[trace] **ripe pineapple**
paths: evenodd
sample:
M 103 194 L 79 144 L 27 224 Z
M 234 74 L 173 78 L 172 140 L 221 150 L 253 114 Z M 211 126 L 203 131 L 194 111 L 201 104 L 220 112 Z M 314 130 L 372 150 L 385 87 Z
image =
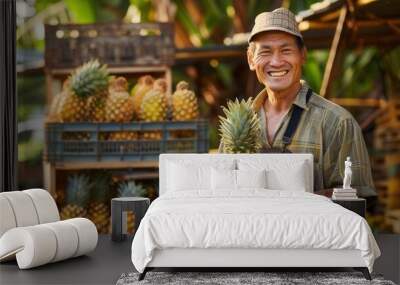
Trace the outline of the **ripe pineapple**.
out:
M 134 110 L 133 105 L 133 101 L 129 94 L 127 90 L 127 80 L 123 77 L 111 78 L 109 89 L 109 94 L 108 98 L 106 102 L 106 117 L 107 121 L 112 122 L 127 122 L 131 121 L 133 116 Z
M 250 97 L 247 101 L 243 100 L 240 103 L 237 98 L 234 102 L 230 101 L 228 103 L 228 108 L 223 107 L 223 111 L 225 114 L 226 118 L 220 116 L 220 126 L 219 130 L 221 137 L 221 141 L 223 144 L 225 153 L 251 153 L 258 152 L 262 146 L 260 121 L 256 113 L 252 108 L 252 100 Z
M 75 174 L 75 175 L 68 177 L 66 191 L 66 206 L 63 207 L 60 213 L 61 220 L 69 219 L 76 217 L 86 217 L 87 215 L 86 205 L 90 196 L 90 192 L 92 185 L 90 181 L 88 176 Z
M 61 104 L 64 98 L 68 93 L 69 92 L 70 84 L 69 80 L 68 79 L 63 82 L 63 84 L 62 91 L 53 98 L 51 104 L 49 111 L 48 120 L 51 122 L 61 122 L 60 114 Z
M 187 82 L 182 81 L 177 84 L 175 93 L 172 96 L 172 112 L 173 120 L 178 121 L 183 121 L 194 120 L 198 118 L 199 114 L 198 103 L 196 95 L 193 91 L 189 90 L 189 86 Z
M 63 122 L 74 122 L 87 121 L 91 113 L 88 107 L 88 98 L 91 96 L 95 96 L 106 91 L 108 84 L 108 73 L 105 65 L 101 66 L 97 60 L 91 60 L 77 69 L 75 71 L 69 78 L 69 90 L 65 95 L 60 103 L 60 110 L 59 116 Z
M 182 81 L 177 84 L 175 93 L 172 96 L 172 117 L 174 121 L 183 121 L 194 120 L 198 118 L 199 114 L 199 110 L 197 98 L 193 91 L 189 90 L 189 86 L 187 82 Z M 189 130 L 187 131 L 174 131 L 172 134 L 173 137 L 187 138 L 194 137 L 195 133 Z
M 88 216 L 91 221 L 96 225 L 98 232 L 104 234 L 109 233 L 110 215 L 109 199 L 110 187 L 110 176 L 106 174 L 99 174 L 94 177 L 94 181 L 91 193 L 91 201 L 88 208 Z
M 138 80 L 138 82 L 131 91 L 131 95 L 133 98 L 135 116 L 137 119 L 141 119 L 140 116 L 140 111 L 141 105 L 143 98 L 146 94 L 149 91 L 153 88 L 154 80 L 153 76 L 148 75 L 147 75 L 140 77 Z
M 69 140 L 74 141 L 72 140 L 84 141 L 88 141 L 90 138 L 90 134 L 87 132 L 63 132 L 62 135 L 62 139 L 67 141 Z
M 136 184 L 133 180 L 128 182 L 123 182 L 119 185 L 118 189 L 118 193 L 120 197 L 146 197 L 147 192 L 145 188 L 140 184 Z M 127 212 L 127 232 L 129 233 L 133 233 L 135 225 L 135 217 L 133 213 L 131 212 Z
M 167 85 L 165 79 L 157 79 L 154 83 L 153 89 L 147 92 L 143 99 L 141 106 L 140 116 L 143 120 L 148 122 L 159 121 L 163 121 L 167 119 L 168 106 L 167 101 L 167 97 L 166 93 Z M 161 139 L 162 135 L 160 131 L 151 131 L 149 132 L 143 132 L 143 139 Z
M 109 90 L 109 95 L 106 104 L 106 117 L 107 121 L 114 122 L 130 122 L 132 119 L 134 114 L 133 99 L 129 95 L 127 91 L 127 87 L 128 85 L 126 80 L 123 76 L 111 79 Z M 136 132 L 114 132 L 109 134 L 108 140 L 132 140 L 137 139 L 138 135 Z
M 88 103 L 89 117 L 90 121 L 97 122 L 105 122 L 106 120 L 106 103 L 108 96 L 108 92 L 104 91 L 89 97 L 88 100 L 87 105 Z
M 109 140 L 120 141 L 124 141 L 137 140 L 138 138 L 138 133 L 136 132 L 114 132 L 109 134 Z

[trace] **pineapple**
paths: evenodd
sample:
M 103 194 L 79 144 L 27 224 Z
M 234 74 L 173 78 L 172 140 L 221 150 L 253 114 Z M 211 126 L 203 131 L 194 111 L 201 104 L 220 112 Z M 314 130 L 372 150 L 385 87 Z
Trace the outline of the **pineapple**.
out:
M 247 101 L 243 100 L 240 103 L 237 98 L 234 102 L 230 101 L 228 103 L 228 108 L 223 107 L 223 111 L 227 118 L 220 116 L 220 126 L 219 130 L 225 153 L 252 153 L 257 152 L 262 148 L 261 129 L 259 118 L 252 107 L 252 100 L 250 97 Z
M 106 103 L 108 96 L 108 92 L 104 91 L 93 96 L 89 96 L 87 104 L 88 104 L 89 116 L 90 121 L 97 122 L 105 122 L 106 120 Z
M 177 84 L 175 93 L 172 96 L 172 119 L 175 121 L 184 121 L 193 120 L 197 119 L 199 115 L 199 111 L 197 97 L 193 91 L 189 90 L 189 86 L 187 82 L 182 81 Z M 175 131 L 171 133 L 173 137 L 189 138 L 195 135 L 194 131 Z
M 106 92 L 108 84 L 108 73 L 105 65 L 101 66 L 97 60 L 91 60 L 77 69 L 75 71 L 69 78 L 69 86 L 68 91 L 63 97 L 63 99 L 60 103 L 59 116 L 63 122 L 74 122 L 87 121 L 90 117 L 91 112 L 89 108 L 94 104 L 87 100 L 92 96 L 96 96 L 105 92 Z
M 49 111 L 48 120 L 51 122 L 61 122 L 60 114 L 61 104 L 65 96 L 68 94 L 69 90 L 69 86 L 70 84 L 68 79 L 63 82 L 63 84 L 62 91 L 53 98 Z
M 163 121 L 167 119 L 168 106 L 166 93 L 167 85 L 165 79 L 157 79 L 154 83 L 153 89 L 147 92 L 142 101 L 141 107 L 140 114 L 141 119 L 148 122 Z M 162 135 L 160 131 L 151 131 L 149 132 L 143 132 L 143 139 L 161 139 Z
M 109 94 L 108 98 L 106 102 L 106 117 L 107 121 L 114 122 L 130 122 L 132 119 L 134 114 L 133 99 L 129 95 L 127 91 L 127 80 L 123 77 L 112 78 L 109 89 Z M 138 136 L 137 132 L 114 132 L 109 134 L 108 140 L 135 140 Z
M 86 205 L 90 196 L 90 191 L 92 187 L 88 176 L 84 175 L 79 175 L 77 174 L 69 177 L 68 178 L 66 190 L 66 206 L 63 207 L 60 213 L 60 218 L 63 220 L 72 218 L 77 217 L 87 217 Z
M 123 182 L 119 185 L 118 189 L 118 193 L 120 197 L 146 197 L 147 192 L 145 188 L 140 184 L 136 184 L 133 180 L 128 182 Z M 135 218 L 133 213 L 131 212 L 127 212 L 127 232 L 129 233 L 133 233 L 135 225 Z
M 112 78 L 109 87 L 109 94 L 108 98 L 106 102 L 106 117 L 107 121 L 112 122 L 130 122 L 132 119 L 134 111 L 133 106 L 133 101 L 128 92 L 127 91 L 127 80 L 123 77 Z
M 138 82 L 131 91 L 131 95 L 133 98 L 135 116 L 137 119 L 141 119 L 140 116 L 140 111 L 141 105 L 143 98 L 146 94 L 149 91 L 153 88 L 154 80 L 152 76 L 148 75 L 144 76 L 143 76 L 138 79 Z
M 193 91 L 189 90 L 189 86 L 187 82 L 182 81 L 177 84 L 175 93 L 172 96 L 172 112 L 173 120 L 178 121 L 183 121 L 194 120 L 198 118 L 199 114 L 197 98 Z
M 119 141 L 124 141 L 137 140 L 138 138 L 138 133 L 136 132 L 130 132 L 124 131 L 126 132 L 114 132 L 110 134 L 108 139 L 110 140 Z
M 109 199 L 110 185 L 110 176 L 106 174 L 99 174 L 94 177 L 94 181 L 92 189 L 91 197 L 91 201 L 88 208 L 88 217 L 96 226 L 98 233 L 104 234 L 109 233 L 110 215 Z
M 82 141 L 88 141 L 90 138 L 90 134 L 87 132 L 63 132 L 62 135 L 62 139 L 68 141 L 77 141 L 75 140 Z

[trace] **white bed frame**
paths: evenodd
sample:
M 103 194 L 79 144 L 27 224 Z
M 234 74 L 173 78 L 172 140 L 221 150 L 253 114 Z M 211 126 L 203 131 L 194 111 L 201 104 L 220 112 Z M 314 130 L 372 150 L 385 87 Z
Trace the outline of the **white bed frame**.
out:
M 369 272 L 359 250 L 340 250 L 318 249 L 252 249 L 246 248 L 240 249 L 236 248 L 218 249 L 212 248 L 208 249 L 176 248 L 168 249 L 156 250 L 152 260 L 148 265 L 143 273 L 139 275 L 139 280 L 142 280 L 147 272 L 155 268 L 172 268 L 203 267 L 210 268 L 223 267 L 238 268 L 239 272 L 244 270 L 241 268 L 274 268 L 289 267 L 294 268 L 299 267 L 303 268 L 307 267 L 311 268 L 316 267 L 320 268 L 324 267 L 328 268 L 337 267 L 352 267 L 357 270 L 362 271 L 366 279 L 371 280 Z M 167 161 L 181 159 L 195 160 L 229 158 L 236 159 L 242 157 L 249 156 L 246 154 L 161 154 L 159 162 L 160 179 L 159 182 L 159 195 L 163 195 L 167 190 L 165 186 L 168 178 L 167 172 Z M 296 160 L 302 160 L 306 161 L 309 167 L 308 179 L 309 183 L 307 192 L 313 192 L 313 158 L 311 154 L 290 154 L 291 159 Z M 252 157 L 259 158 L 268 156 L 276 158 L 287 159 L 289 154 L 251 154 Z

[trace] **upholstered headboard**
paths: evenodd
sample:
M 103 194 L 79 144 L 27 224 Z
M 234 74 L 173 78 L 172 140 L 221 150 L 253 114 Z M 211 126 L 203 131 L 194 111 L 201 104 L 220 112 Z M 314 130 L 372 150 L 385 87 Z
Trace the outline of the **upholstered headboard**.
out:
M 238 164 L 250 164 L 253 162 L 260 162 L 268 168 L 272 168 L 278 164 L 284 172 L 285 167 L 291 168 L 290 167 L 295 164 L 304 163 L 305 173 L 306 191 L 313 193 L 313 158 L 312 154 L 161 154 L 159 158 L 159 195 L 161 196 L 169 190 L 167 187 L 169 178 L 168 171 L 170 162 L 191 164 L 190 165 L 212 166 L 222 161 L 232 161 L 232 162 L 237 170 Z

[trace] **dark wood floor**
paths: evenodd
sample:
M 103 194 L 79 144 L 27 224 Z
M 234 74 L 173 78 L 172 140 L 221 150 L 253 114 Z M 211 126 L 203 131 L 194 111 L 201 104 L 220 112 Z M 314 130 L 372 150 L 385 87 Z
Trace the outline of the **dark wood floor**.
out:
M 0 285 L 23 284 L 102 284 L 115 284 L 122 273 L 135 271 L 130 258 L 131 246 L 131 241 L 117 242 L 112 242 L 109 235 L 100 235 L 97 247 L 94 251 L 86 256 L 83 256 L 27 270 L 19 270 L 17 266 L 16 262 L 11 262 L 0 264 Z
M 134 268 L 131 262 L 130 255 L 131 240 L 118 243 L 110 241 L 110 236 L 103 235 L 99 237 L 99 242 L 95 251 L 88 255 L 28 270 L 19 270 L 17 266 L 16 262 L 11 262 L 0 264 L 0 285 L 17 284 L 115 284 L 121 274 L 125 272 L 133 272 Z M 400 235 L 379 234 L 375 237 L 383 254 L 375 263 L 374 272 L 383 274 L 385 278 L 399 284 L 400 280 Z

